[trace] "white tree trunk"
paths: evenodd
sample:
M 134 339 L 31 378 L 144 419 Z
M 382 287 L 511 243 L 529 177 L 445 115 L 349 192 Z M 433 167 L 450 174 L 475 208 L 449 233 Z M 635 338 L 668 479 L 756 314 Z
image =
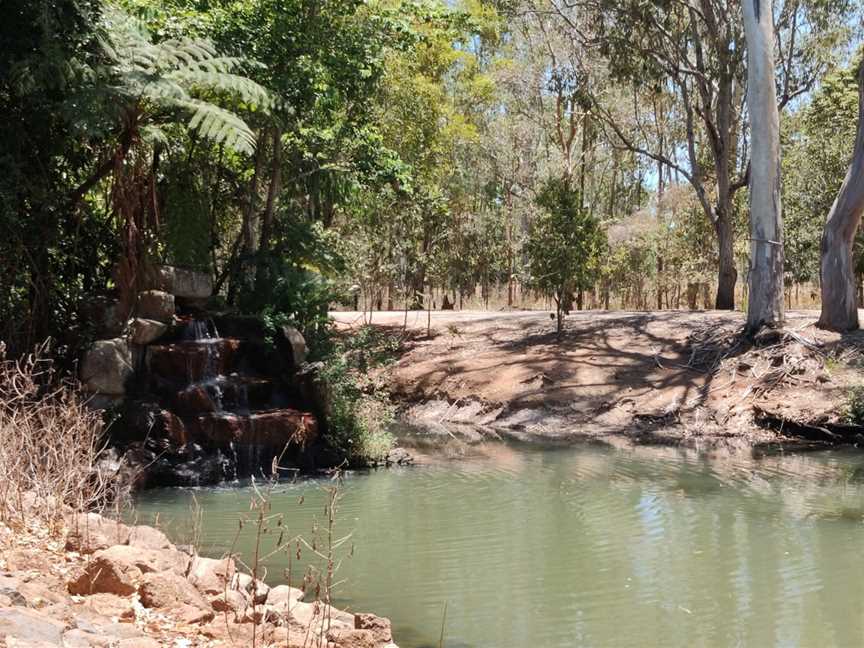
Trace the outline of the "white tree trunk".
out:
M 749 297 L 747 317 L 747 330 L 752 333 L 764 326 L 782 326 L 784 315 L 783 282 L 784 264 L 780 174 L 779 116 L 776 98 L 772 0 L 743 0 L 748 67 L 748 91 L 747 100 L 751 123 L 750 220 L 751 241 L 750 250 Z
M 858 70 L 859 103 L 858 126 L 851 165 L 826 221 L 821 243 L 821 282 L 822 304 L 819 326 L 836 331 L 847 331 L 859 328 L 853 255 L 853 244 L 864 210 L 864 59 Z

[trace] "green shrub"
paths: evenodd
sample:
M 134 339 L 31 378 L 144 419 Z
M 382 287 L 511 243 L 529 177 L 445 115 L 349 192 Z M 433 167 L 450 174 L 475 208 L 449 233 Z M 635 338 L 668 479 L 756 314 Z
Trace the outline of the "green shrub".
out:
M 351 335 L 333 341 L 332 347 L 325 358 L 321 378 L 326 386 L 328 397 L 328 411 L 329 441 L 332 447 L 345 456 L 352 465 L 364 465 L 382 460 L 393 446 L 393 437 L 389 429 L 395 417 L 395 407 L 392 403 L 384 380 L 369 371 L 394 361 L 401 350 L 402 342 L 398 336 L 372 326 L 364 326 Z
M 847 393 L 844 417 L 846 421 L 852 424 L 860 425 L 864 424 L 864 385 L 857 385 L 850 388 Z

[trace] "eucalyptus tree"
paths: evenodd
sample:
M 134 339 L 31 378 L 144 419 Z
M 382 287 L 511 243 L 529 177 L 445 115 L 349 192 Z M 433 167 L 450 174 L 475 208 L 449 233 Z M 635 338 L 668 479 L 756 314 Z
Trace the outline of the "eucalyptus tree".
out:
M 750 116 L 751 138 L 751 152 L 749 197 L 750 201 L 750 248 L 749 297 L 747 311 L 747 328 L 752 334 L 764 326 L 779 326 L 783 324 L 784 310 L 783 278 L 784 262 L 782 207 L 781 197 L 779 116 L 775 91 L 774 32 L 773 0 L 743 0 L 743 10 L 747 48 L 747 103 Z
M 562 26 L 581 47 L 589 47 L 607 61 L 612 77 L 620 81 L 633 100 L 626 118 L 608 106 L 609 91 L 622 92 L 622 88 L 602 87 L 594 100 L 594 112 L 621 146 L 675 171 L 693 187 L 704 214 L 713 227 L 718 243 L 717 309 L 733 309 L 737 276 L 734 245 L 734 195 L 748 184 L 749 155 L 744 108 L 745 76 L 745 44 L 740 0 L 700 0 L 691 2 L 647 3 L 637 0 L 605 0 L 592 2 L 549 0 L 551 9 L 561 18 Z M 777 11 L 777 81 L 779 110 L 810 89 L 831 62 L 831 49 L 846 40 L 850 28 L 845 18 L 854 6 L 851 2 L 826 3 L 819 0 L 787 0 Z M 658 147 L 640 100 L 660 91 L 673 97 L 685 131 L 680 146 Z
M 829 213 L 824 229 L 821 242 L 821 275 L 822 305 L 819 325 L 828 329 L 843 331 L 853 330 L 859 328 L 858 307 L 853 256 L 853 245 L 864 210 L 864 59 L 857 70 L 859 102 L 857 130 L 853 147 L 852 160 L 843 183 Z

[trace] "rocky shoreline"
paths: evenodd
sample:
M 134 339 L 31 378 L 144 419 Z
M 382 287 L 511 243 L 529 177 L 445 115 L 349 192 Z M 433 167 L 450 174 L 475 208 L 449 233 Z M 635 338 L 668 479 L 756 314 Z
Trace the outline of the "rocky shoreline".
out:
M 394 648 L 389 620 L 371 614 L 349 613 L 308 598 L 303 590 L 286 585 L 270 586 L 241 571 L 233 557 L 216 559 L 199 556 L 193 547 L 172 544 L 164 533 L 150 526 L 129 526 L 94 513 L 65 514 L 61 527 L 50 531 L 45 524 L 25 523 L 0 522 L 0 646 L 38 648 L 57 646 L 73 648 L 82 647 L 155 648 L 159 646 L 209 647 L 232 646 L 264 646 L 350 648 Z

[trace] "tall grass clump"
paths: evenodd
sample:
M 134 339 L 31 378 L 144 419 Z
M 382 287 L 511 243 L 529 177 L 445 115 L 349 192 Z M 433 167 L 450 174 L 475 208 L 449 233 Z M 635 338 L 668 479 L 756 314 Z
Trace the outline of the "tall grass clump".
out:
M 46 344 L 26 356 L 16 360 L 7 359 L 4 344 L 0 342 L 0 480 L 0 522 L 12 525 L 40 520 L 52 526 L 62 518 L 64 511 L 102 510 L 109 502 L 116 502 L 120 491 L 117 476 L 101 473 L 97 466 L 104 449 L 102 419 L 100 413 L 89 409 L 72 384 L 60 378 L 48 353 Z

